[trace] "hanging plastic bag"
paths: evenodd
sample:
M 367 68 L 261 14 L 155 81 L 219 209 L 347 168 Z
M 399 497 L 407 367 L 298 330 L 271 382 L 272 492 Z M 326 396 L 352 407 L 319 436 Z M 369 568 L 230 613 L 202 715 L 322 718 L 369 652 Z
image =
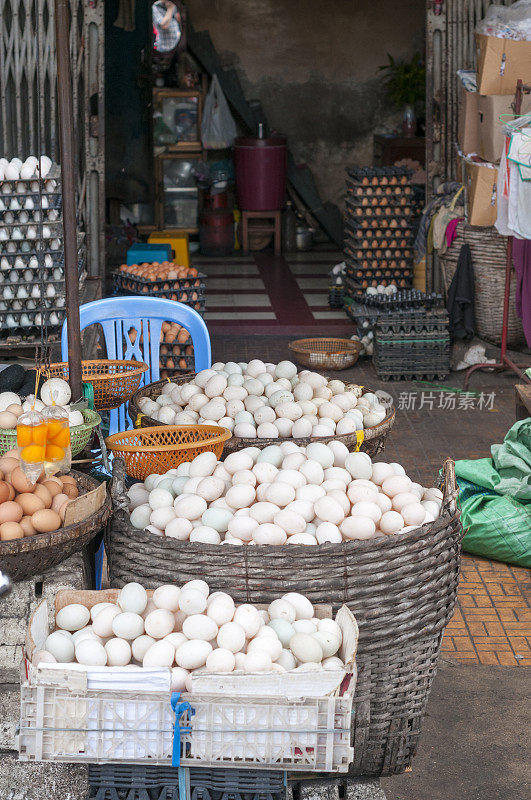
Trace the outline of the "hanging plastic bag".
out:
M 214 74 L 205 102 L 201 127 L 202 144 L 205 149 L 224 149 L 232 146 L 237 133 L 236 126 L 218 79 Z

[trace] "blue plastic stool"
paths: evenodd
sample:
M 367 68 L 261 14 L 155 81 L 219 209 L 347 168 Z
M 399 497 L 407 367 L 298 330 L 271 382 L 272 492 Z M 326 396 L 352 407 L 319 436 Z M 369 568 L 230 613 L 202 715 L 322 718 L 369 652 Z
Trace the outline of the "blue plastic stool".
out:
M 164 243 L 136 243 L 128 249 L 126 257 L 126 263 L 128 266 L 142 263 L 161 263 L 165 261 L 173 261 L 172 249 L 170 244 Z
M 192 308 L 184 304 L 166 299 L 141 296 L 106 298 L 82 305 L 80 309 L 80 330 L 94 324 L 100 324 L 103 330 L 108 358 L 129 360 L 134 358 L 147 364 L 149 369 L 142 375 L 141 386 L 160 380 L 159 352 L 161 328 L 164 321 L 178 323 L 187 329 L 191 337 L 194 349 L 195 370 L 200 371 L 211 367 L 211 349 L 209 333 L 203 318 Z M 126 404 L 110 412 L 110 434 L 131 429 L 132 425 L 126 412 Z M 101 578 L 103 559 L 103 543 L 96 555 L 96 588 L 101 588 Z M 67 319 L 62 326 L 61 344 L 63 361 L 68 361 L 68 342 Z M 129 332 L 133 328 L 137 333 L 134 344 L 130 341 Z M 140 333 L 143 333 L 143 346 L 140 346 Z

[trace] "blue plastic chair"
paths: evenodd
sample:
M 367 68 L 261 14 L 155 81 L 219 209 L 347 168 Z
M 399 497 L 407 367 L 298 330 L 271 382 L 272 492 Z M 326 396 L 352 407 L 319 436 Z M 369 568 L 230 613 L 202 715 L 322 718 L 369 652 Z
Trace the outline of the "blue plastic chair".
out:
M 161 326 L 164 321 L 177 323 L 185 327 L 190 334 L 194 348 L 195 370 L 199 371 L 211 367 L 211 349 L 209 333 L 204 321 L 198 313 L 187 305 L 168 299 L 132 296 L 126 297 L 107 298 L 88 303 L 80 307 L 80 330 L 98 322 L 103 328 L 108 359 L 135 359 L 146 362 L 148 369 L 143 375 L 141 385 L 145 385 L 160 379 L 159 355 Z M 124 404 L 117 409 L 110 412 L 110 434 L 130 429 L 132 426 Z M 67 320 L 64 321 L 62 331 L 62 360 L 68 362 L 68 347 Z M 135 343 L 130 342 L 129 331 L 133 328 L 137 333 Z M 143 346 L 139 346 L 141 331 L 143 335 Z
M 184 304 L 166 299 L 145 297 L 118 297 L 102 299 L 80 306 L 80 329 L 99 323 L 103 329 L 108 359 L 136 359 L 145 362 L 149 369 L 143 374 L 142 385 L 151 383 L 160 379 L 159 353 L 161 328 L 164 321 L 175 322 L 185 327 L 190 334 L 194 348 L 195 370 L 199 371 L 211 367 L 211 351 L 210 338 L 205 322 L 195 310 Z M 130 429 L 133 425 L 125 411 L 127 407 L 123 404 L 110 412 L 110 434 Z M 103 541 L 95 557 L 95 581 L 97 590 L 101 588 L 104 550 Z M 68 361 L 68 343 L 67 320 L 63 324 L 61 341 L 63 361 Z M 138 332 L 134 343 L 130 341 L 129 332 L 133 328 Z M 144 345 L 140 346 L 141 331 Z

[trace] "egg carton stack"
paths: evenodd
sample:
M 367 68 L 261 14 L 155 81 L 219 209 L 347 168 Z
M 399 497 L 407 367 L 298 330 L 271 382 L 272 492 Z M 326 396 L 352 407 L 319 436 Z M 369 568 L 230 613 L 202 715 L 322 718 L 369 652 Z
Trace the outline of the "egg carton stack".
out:
M 191 337 L 187 331 L 181 327 L 176 336 L 170 329 L 164 336 L 164 343 L 161 344 L 159 352 L 159 358 L 161 373 L 161 378 L 166 378 L 178 373 L 193 372 L 195 363 L 194 349 Z
M 344 252 L 346 265 L 344 282 L 346 294 L 354 298 L 358 297 L 369 287 L 394 285 L 403 289 L 412 286 L 413 276 L 413 246 L 415 234 L 415 222 L 419 211 L 417 196 L 410 182 L 412 171 L 404 167 L 389 166 L 385 167 L 355 168 L 348 170 Z
M 448 312 L 443 308 L 425 309 L 419 313 L 412 312 L 396 313 L 380 316 L 374 328 L 374 366 L 379 377 L 383 380 L 410 380 L 414 379 L 441 380 L 448 374 L 450 367 L 450 341 Z
M 427 294 L 419 290 L 413 289 L 397 290 L 395 286 L 389 285 L 384 292 L 379 292 L 371 286 L 360 298 L 358 302 L 354 301 L 347 306 L 347 314 L 355 322 L 359 335 L 373 329 L 379 318 L 391 315 L 395 316 L 402 314 L 413 315 L 420 320 L 428 310 L 436 308 L 443 308 L 444 304 L 442 296 L 436 293 Z
M 31 156 L 23 163 L 18 159 L 0 159 L 0 333 L 11 345 L 16 336 L 29 340 L 36 335 L 44 318 L 49 329 L 58 332 L 64 320 L 65 310 L 64 261 L 60 168 L 43 155 L 40 165 L 37 158 Z M 84 261 L 80 236 L 79 243 L 79 269 L 82 277 Z M 41 275 L 40 254 L 43 262 L 43 271 Z

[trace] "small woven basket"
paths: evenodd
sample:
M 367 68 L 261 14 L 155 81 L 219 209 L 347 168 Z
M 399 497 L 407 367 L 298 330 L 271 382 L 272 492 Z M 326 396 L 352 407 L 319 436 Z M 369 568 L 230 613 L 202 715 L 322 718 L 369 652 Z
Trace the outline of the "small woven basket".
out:
M 114 434 L 106 439 L 106 446 L 114 455 L 124 458 L 127 475 L 142 480 L 152 473 L 162 474 L 183 462 L 192 460 L 201 453 L 211 451 L 220 459 L 224 444 L 231 436 L 231 432 L 227 429 L 209 425 L 185 425 L 181 426 L 162 426 L 143 428 Z
M 357 362 L 362 347 L 361 343 L 352 340 L 339 338 L 310 338 L 293 341 L 289 345 L 289 349 L 293 352 L 296 359 L 300 364 L 313 369 L 328 370 L 341 370 L 349 368 Z
M 90 440 L 94 429 L 101 423 L 101 417 L 97 412 L 87 409 L 81 412 L 85 421 L 82 425 L 74 426 L 70 427 L 71 451 L 72 457 L 74 457 L 83 451 Z M 15 428 L 10 430 L 0 430 L 0 456 L 8 451 L 17 447 L 17 433 Z
M 13 581 L 19 581 L 38 575 L 62 562 L 74 553 L 86 546 L 104 527 L 112 513 L 110 495 L 107 490 L 105 501 L 101 507 L 84 520 L 51 533 L 41 533 L 21 539 L 0 542 L 0 568 L 8 574 Z M 67 473 L 75 477 L 80 493 L 85 494 L 97 488 L 100 484 L 95 478 L 80 472 L 72 471 Z
M 91 360 L 82 362 L 82 382 L 92 384 L 94 395 L 94 407 L 99 411 L 113 410 L 128 401 L 139 387 L 142 375 L 148 368 L 147 364 L 134 360 Z M 51 364 L 48 370 L 51 377 L 59 377 L 68 381 L 69 367 L 67 362 Z

